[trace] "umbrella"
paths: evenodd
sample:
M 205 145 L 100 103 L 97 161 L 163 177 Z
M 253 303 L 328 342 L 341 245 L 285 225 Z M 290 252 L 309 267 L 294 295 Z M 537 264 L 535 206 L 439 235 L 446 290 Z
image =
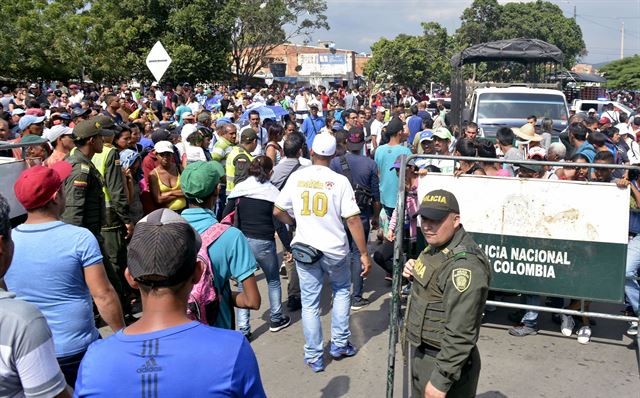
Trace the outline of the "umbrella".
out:
M 274 111 L 275 115 L 278 117 L 280 117 L 285 116 L 289 114 L 289 111 L 285 109 L 281 106 L 271 106 L 267 105 L 266 107 Z
M 268 118 L 275 120 L 277 119 L 276 114 L 273 110 L 268 107 L 264 105 L 256 107 L 252 108 L 254 109 L 249 109 L 242 114 L 240 121 L 244 121 L 248 120 L 248 116 L 250 112 L 255 110 L 259 113 L 261 121 Z

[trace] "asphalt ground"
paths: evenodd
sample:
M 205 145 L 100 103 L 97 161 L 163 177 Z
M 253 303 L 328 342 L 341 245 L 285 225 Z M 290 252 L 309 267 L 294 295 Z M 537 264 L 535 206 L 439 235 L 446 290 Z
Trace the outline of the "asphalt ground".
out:
M 549 313 L 541 313 L 539 335 L 515 338 L 506 332 L 513 325 L 506 316 L 512 309 L 498 308 L 496 312 L 486 313 L 478 344 L 482 359 L 482 368 L 477 397 L 489 398 L 519 397 L 640 397 L 639 371 L 634 340 L 624 334 L 628 326 L 626 322 L 598 319 L 592 329 L 592 341 L 585 346 L 577 342 L 575 334 L 571 337 L 564 337 Z M 384 397 L 386 393 L 390 291 L 390 283 L 384 280 L 384 271 L 375 265 L 365 282 L 365 296 L 372 302 L 369 306 L 351 313 L 351 341 L 360 350 L 355 357 L 334 361 L 328 353 L 329 347 L 331 314 L 329 286 L 325 284 L 321 302 L 321 318 L 325 343 L 325 372 L 315 374 L 303 363 L 303 350 L 304 340 L 299 311 L 291 313 L 291 326 L 276 333 L 269 332 L 269 308 L 266 281 L 262 272 L 258 271 L 258 284 L 263 298 L 261 310 L 251 312 L 252 345 L 258 360 L 264 386 L 268 396 L 281 398 L 318 397 Z M 403 359 L 401 347 L 397 344 L 395 384 L 395 397 L 402 397 L 407 381 L 403 376 Z M 623 306 L 593 303 L 591 311 L 619 314 Z M 283 300 L 286 299 L 286 279 L 283 279 Z M 376 243 L 369 243 L 371 253 L 376 247 Z M 518 302 L 518 297 L 508 297 L 508 301 Z M 102 328 L 103 335 L 109 335 L 107 328 Z

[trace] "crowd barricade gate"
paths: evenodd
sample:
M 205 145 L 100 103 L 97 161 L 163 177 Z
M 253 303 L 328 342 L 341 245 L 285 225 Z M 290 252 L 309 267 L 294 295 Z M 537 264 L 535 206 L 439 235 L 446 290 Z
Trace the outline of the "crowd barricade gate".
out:
M 614 184 L 606 183 L 464 175 L 458 177 L 437 173 L 429 173 L 420 177 L 418 188 L 418 204 L 427 192 L 436 189 L 447 189 L 457 197 L 460 207 L 462 224 L 489 258 L 492 273 L 491 290 L 578 299 L 581 303 L 581 310 L 574 310 L 487 300 L 487 305 L 620 321 L 640 321 L 640 317 L 585 311 L 584 301 L 623 303 L 629 224 L 629 211 L 630 189 L 621 189 Z M 390 318 L 387 383 L 387 398 L 394 397 L 395 357 L 402 317 L 400 310 L 401 272 L 406 259 L 403 250 L 404 230 L 396 230 Z M 485 162 L 518 165 L 567 166 L 566 162 L 510 160 L 432 155 L 402 156 L 397 203 L 397 225 L 404 225 L 405 211 L 405 186 L 406 166 L 409 161 Z M 590 163 L 591 169 L 619 169 L 640 171 L 639 166 L 598 164 Z M 410 388 L 410 369 L 404 368 L 403 397 Z M 602 203 L 607 203 L 608 217 L 600 217 L 597 210 Z M 640 367 L 640 333 L 636 338 L 636 356 Z M 405 357 L 405 364 L 411 362 Z

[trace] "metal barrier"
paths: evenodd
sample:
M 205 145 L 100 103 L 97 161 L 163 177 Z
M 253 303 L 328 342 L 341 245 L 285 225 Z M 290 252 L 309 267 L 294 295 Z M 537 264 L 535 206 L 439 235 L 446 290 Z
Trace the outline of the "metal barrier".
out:
M 394 263 L 392 285 L 392 296 L 390 310 L 390 322 L 388 360 L 386 398 L 393 398 L 396 360 L 396 346 L 398 342 L 398 335 L 401 324 L 400 302 L 401 272 L 406 260 L 403 250 L 404 228 L 399 228 L 395 231 L 394 254 Z M 413 155 L 409 156 L 402 156 L 402 165 L 400 169 L 397 202 L 397 225 L 404 225 L 405 209 L 405 187 L 406 167 L 408 162 L 415 159 L 452 160 L 456 163 L 462 161 L 522 165 L 535 165 L 565 167 L 572 162 L 561 162 L 518 160 L 509 160 L 473 157 L 462 157 L 435 155 Z M 487 300 L 486 304 L 501 307 L 588 317 L 630 322 L 633 321 L 640 322 L 640 314 L 639 317 L 584 311 L 584 300 L 580 300 L 580 310 L 570 310 L 566 309 Z M 640 166 L 609 164 L 599 164 L 589 163 L 588 168 L 593 169 L 619 169 L 640 171 Z M 636 337 L 636 357 L 640 368 L 640 333 Z M 407 382 L 403 382 L 403 389 L 408 388 Z M 410 362 L 410 358 L 404 358 L 405 363 Z M 410 381 L 410 370 L 405 369 L 405 375 L 408 371 Z M 406 390 L 403 395 L 407 396 Z M 637 281 L 640 277 L 635 277 Z

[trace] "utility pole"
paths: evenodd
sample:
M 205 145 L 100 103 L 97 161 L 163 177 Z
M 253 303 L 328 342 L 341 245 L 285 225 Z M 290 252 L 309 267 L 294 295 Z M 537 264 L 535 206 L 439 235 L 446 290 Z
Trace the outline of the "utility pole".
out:
M 621 42 L 620 55 L 620 59 L 623 59 L 624 57 L 624 21 L 622 21 L 621 32 Z
M 575 22 L 577 15 L 577 10 L 576 12 L 577 8 L 575 4 L 574 3 L 573 12 L 573 18 Z

